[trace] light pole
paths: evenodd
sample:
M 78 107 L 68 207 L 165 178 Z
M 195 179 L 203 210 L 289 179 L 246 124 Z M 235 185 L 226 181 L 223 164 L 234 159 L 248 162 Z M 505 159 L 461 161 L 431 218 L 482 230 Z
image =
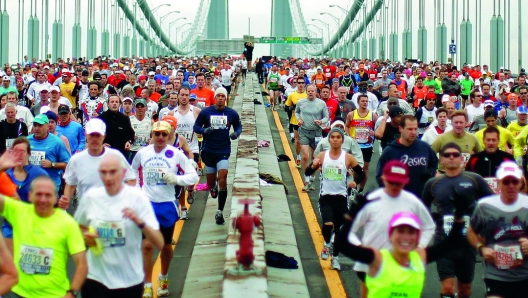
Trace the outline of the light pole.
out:
M 326 12 L 321 12 L 320 15 L 327 15 L 331 17 L 332 17 L 332 19 L 337 23 L 335 24 L 339 24 L 340 21 L 339 18 L 330 13 Z
M 306 26 L 312 26 L 319 30 L 321 34 L 321 38 L 324 44 L 324 36 L 323 29 L 318 26 L 314 24 L 309 24 Z M 321 51 L 323 48 L 323 44 L 321 44 Z
M 161 40 L 161 35 L 162 31 L 161 33 L 162 24 L 163 20 L 169 16 L 174 13 L 180 13 L 180 11 L 172 11 L 170 12 L 169 12 L 163 16 L 160 17 L 159 24 L 159 29 L 160 27 L 159 34 Z M 169 31 L 169 36 L 170 34 L 170 29 Z
M 314 18 L 316 19 L 312 19 L 312 21 L 318 21 L 322 23 L 322 24 L 326 26 L 327 30 L 327 45 L 330 41 L 330 28 L 329 24 L 325 22 L 320 19 Z
M 192 29 L 194 28 L 192 27 L 190 28 L 185 30 L 181 32 L 181 39 L 183 42 L 183 38 L 184 34 L 188 32 Z M 182 45 L 182 48 L 188 48 L 186 47 Z
M 334 8 L 334 7 L 338 8 L 346 14 L 348 13 L 348 10 L 347 10 L 341 6 L 339 5 L 329 5 L 330 8 Z
M 186 23 L 185 23 L 180 26 L 176 28 L 176 35 L 175 33 L 176 41 L 175 43 L 177 47 L 178 42 L 177 35 L 178 37 L 178 33 L 181 29 L 182 28 L 187 25 L 192 25 L 192 23 L 190 22 Z M 169 32 L 170 34 L 170 31 Z

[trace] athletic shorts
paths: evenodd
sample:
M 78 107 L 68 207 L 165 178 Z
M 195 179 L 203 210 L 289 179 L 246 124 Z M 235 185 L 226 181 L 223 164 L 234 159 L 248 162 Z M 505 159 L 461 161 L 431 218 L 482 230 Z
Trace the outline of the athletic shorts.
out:
M 223 86 L 226 90 L 228 95 L 229 96 L 231 92 L 232 86 L 226 86 L 222 85 L 222 88 Z
M 470 95 L 465 95 L 461 94 L 461 96 L 464 100 L 468 100 L 469 96 Z
M 279 87 L 273 87 L 271 86 L 267 89 L 270 91 L 279 91 Z
M 486 296 L 495 296 L 503 298 L 513 298 L 524 297 L 528 291 L 528 279 L 518 281 L 510 282 L 501 281 L 490 279 L 484 279 L 486 287 Z
M 280 92 L 285 93 L 285 88 L 282 86 L 280 86 L 279 89 Z
M 356 271 L 356 273 L 360 281 L 364 283 L 366 278 L 366 272 L 358 271 Z
M 215 173 L 219 170 L 223 169 L 228 170 L 229 168 L 229 154 L 219 154 L 208 152 L 201 151 L 201 158 L 206 168 L 206 173 L 209 174 Z
M 319 142 L 322 137 L 322 132 L 319 128 L 319 130 L 308 130 L 304 129 L 301 125 L 298 130 L 300 138 L 300 145 L 309 145 L 311 148 L 315 149 L 317 145 L 316 138 L 319 138 Z
M 373 147 L 370 147 L 366 148 L 360 148 L 363 156 L 363 161 L 366 162 L 370 162 L 373 154 Z
M 151 202 L 156 217 L 159 223 L 160 227 L 160 231 L 163 237 L 165 244 L 171 244 L 175 226 L 176 222 L 180 217 L 180 212 L 176 200 L 169 202 Z M 143 240 L 145 237 L 143 234 Z
M 292 124 L 290 123 L 289 125 L 293 130 L 298 131 L 299 130 L 299 126 L 297 125 Z
M 476 250 L 472 247 L 468 245 L 465 245 L 447 255 L 447 257 L 442 258 L 436 261 L 438 274 L 441 281 L 450 278 L 456 277 L 460 283 L 467 284 L 472 283 L 474 277 L 476 258 Z
M 344 195 L 322 195 L 319 200 L 319 210 L 321 215 L 322 223 L 330 222 L 339 224 L 340 225 L 343 221 L 343 216 L 348 212 L 347 199 Z
M 86 279 L 81 289 L 81 293 L 82 297 L 86 298 L 105 297 L 131 297 L 129 298 L 137 297 L 141 297 L 143 293 L 144 288 L 143 281 L 139 284 L 125 288 L 110 289 L 103 284 L 99 282 L 92 279 Z

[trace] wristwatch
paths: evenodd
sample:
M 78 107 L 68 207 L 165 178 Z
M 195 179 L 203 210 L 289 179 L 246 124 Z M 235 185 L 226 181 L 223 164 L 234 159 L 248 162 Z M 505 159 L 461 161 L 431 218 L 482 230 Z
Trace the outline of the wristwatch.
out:
M 75 297 L 78 297 L 79 293 L 79 291 L 76 291 L 71 289 L 69 290 L 65 293 L 70 294 L 71 294 Z
M 52 168 L 55 168 L 56 163 L 54 162 L 52 162 L 51 165 Z

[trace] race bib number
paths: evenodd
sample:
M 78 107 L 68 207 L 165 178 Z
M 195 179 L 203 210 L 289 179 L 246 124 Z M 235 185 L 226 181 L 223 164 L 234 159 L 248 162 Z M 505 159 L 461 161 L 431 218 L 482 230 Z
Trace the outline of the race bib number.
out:
M 500 194 L 501 192 L 500 188 L 498 186 L 498 179 L 495 177 L 487 177 L 483 179 L 488 183 L 489 187 L 493 190 L 495 194 Z
M 463 156 L 464 161 L 462 165 L 463 168 L 465 168 L 468 161 L 469 161 L 471 154 L 469 153 L 461 153 L 462 158 Z
M 177 131 L 178 134 L 184 137 L 187 141 L 189 144 L 192 140 L 193 132 L 192 130 L 183 130 L 181 131 Z
M 198 101 L 196 105 L 197 107 L 201 109 L 205 108 L 206 103 L 202 101 Z
M 325 180 L 334 181 L 341 181 L 343 178 L 343 170 L 344 172 L 342 165 L 329 163 L 331 164 L 324 164 L 323 167 L 323 176 Z
M 6 149 L 7 149 L 11 148 L 13 144 L 15 139 L 6 139 L 5 146 L 6 144 Z
M 317 79 L 316 81 L 317 82 L 315 83 L 319 85 L 323 83 L 323 81 L 319 79 Z
M 504 246 L 499 245 L 495 244 L 493 248 L 495 252 L 495 264 L 498 269 L 508 269 L 512 268 L 517 267 L 523 264 L 523 258 L 520 245 Z
M 223 115 L 211 115 L 210 118 L 211 127 L 214 129 L 226 129 L 227 127 L 227 116 Z
M 224 77 L 222 80 L 222 85 L 226 86 L 231 85 L 231 81 L 230 77 Z
M 382 95 L 383 97 L 387 97 L 388 95 L 388 91 L 382 91 Z
M 96 229 L 100 239 L 101 243 L 105 248 L 112 247 L 120 247 L 126 244 L 124 221 L 111 222 L 107 221 L 98 220 L 94 220 L 93 224 Z
M 433 120 L 433 117 L 428 117 L 428 121 L 430 124 Z
M 276 83 L 277 82 L 277 78 L 273 78 L 275 77 L 269 79 L 271 80 L 268 80 L 272 83 Z
M 315 146 L 317 146 L 320 141 L 321 141 L 322 137 L 317 137 L 316 135 L 315 140 Z
M 50 274 L 50 269 L 52 265 L 53 254 L 53 250 L 51 249 L 34 247 L 30 246 L 22 245 L 21 247 L 19 264 L 20 270 L 26 274 L 31 275 L 37 274 L 46 275 Z
M 369 133 L 369 129 L 367 128 L 356 128 L 355 130 L 355 134 L 357 142 L 360 143 L 368 143 L 370 135 Z
M 148 167 L 147 167 L 143 169 L 143 176 L 145 183 L 146 184 L 150 186 L 163 185 L 167 185 L 167 184 L 163 179 L 164 175 L 168 172 L 166 168 Z
M 443 227 L 446 236 L 449 235 L 450 232 L 452 228 L 454 221 L 454 216 L 450 215 L 446 215 L 443 217 L 444 223 Z M 470 217 L 468 216 L 464 216 L 464 222 L 465 220 L 463 231 L 462 229 L 462 234 L 465 236 L 469 227 Z
M 30 156 L 29 157 L 29 163 L 36 166 L 41 166 L 41 162 L 44 161 L 46 156 L 45 151 L 32 151 Z
M 330 78 L 331 74 L 330 72 L 327 72 L 326 75 L 327 78 Z
M 321 123 L 320 127 L 324 130 L 326 130 L 330 128 L 330 123 L 328 122 L 326 123 Z

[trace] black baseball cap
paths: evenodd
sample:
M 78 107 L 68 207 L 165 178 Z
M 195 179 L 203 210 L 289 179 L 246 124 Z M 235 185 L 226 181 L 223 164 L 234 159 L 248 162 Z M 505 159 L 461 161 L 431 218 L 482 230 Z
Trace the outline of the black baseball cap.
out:
M 67 105 L 61 104 L 60 106 L 59 104 L 58 110 L 58 114 L 70 113 L 70 109 Z
M 391 106 L 389 110 L 389 116 L 392 118 L 396 117 L 400 115 L 403 115 L 404 113 L 401 107 L 397 106 Z
M 102 78 L 101 74 L 97 72 L 93 74 L 93 80 L 101 80 Z M 84 73 L 83 74 L 84 76 Z
M 81 75 L 84 76 L 88 76 L 89 74 L 88 70 L 83 70 Z

